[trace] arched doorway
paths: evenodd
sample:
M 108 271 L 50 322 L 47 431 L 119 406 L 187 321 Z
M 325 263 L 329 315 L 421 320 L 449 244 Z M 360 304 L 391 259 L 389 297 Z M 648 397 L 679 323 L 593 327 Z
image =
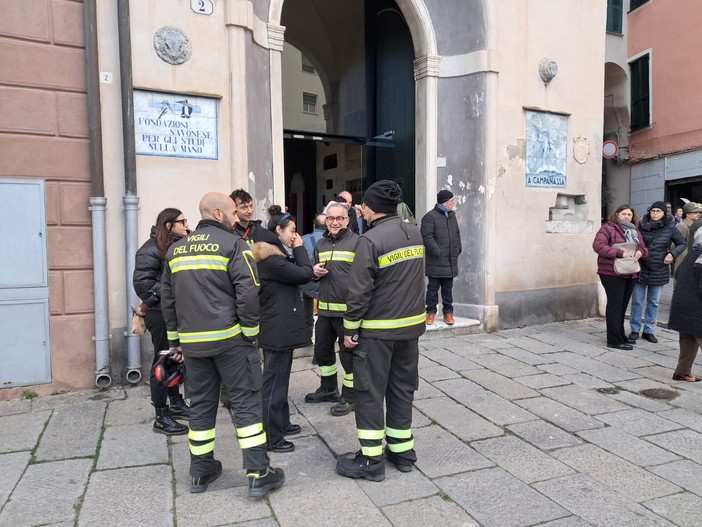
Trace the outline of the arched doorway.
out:
M 341 3 L 333 3 L 320 0 L 272 0 L 270 12 L 270 23 L 285 26 L 285 40 L 303 52 L 310 60 L 323 80 L 326 102 L 323 108 L 327 134 L 351 138 L 372 149 L 355 156 L 347 144 L 344 149 L 354 171 L 360 162 L 364 175 L 360 185 L 357 177 L 338 180 L 322 175 L 323 158 L 318 156 L 317 190 L 311 210 L 319 209 L 322 198 L 329 199 L 342 190 L 349 190 L 360 198 L 363 188 L 376 179 L 392 178 L 398 181 L 405 191 L 406 200 L 415 211 L 424 211 L 436 189 L 436 82 L 438 73 L 433 32 L 422 0 L 351 0 Z M 283 142 L 284 123 L 273 120 L 273 140 Z M 278 162 L 278 169 L 273 171 L 277 189 L 289 176 L 285 176 Z M 272 105 L 279 104 L 275 88 L 271 87 Z M 378 151 L 374 143 L 393 146 Z M 286 157 L 290 149 L 287 145 L 284 150 Z

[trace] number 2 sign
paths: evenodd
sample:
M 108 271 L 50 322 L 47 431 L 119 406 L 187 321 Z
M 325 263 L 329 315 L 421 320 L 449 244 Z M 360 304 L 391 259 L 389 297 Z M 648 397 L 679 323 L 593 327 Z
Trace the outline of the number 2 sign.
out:
M 211 15 L 213 12 L 213 4 L 212 0 L 190 0 L 191 10 L 197 14 L 207 15 Z

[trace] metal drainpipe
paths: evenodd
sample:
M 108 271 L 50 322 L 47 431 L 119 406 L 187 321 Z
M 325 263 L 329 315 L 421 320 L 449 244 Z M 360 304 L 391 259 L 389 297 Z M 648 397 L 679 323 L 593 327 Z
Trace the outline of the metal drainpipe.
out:
M 89 201 L 92 223 L 93 271 L 95 331 L 94 337 L 96 362 L 95 375 L 95 383 L 98 388 L 108 388 L 112 382 L 110 374 L 110 347 L 109 316 L 107 286 L 107 265 L 105 212 L 107 200 L 104 196 L 104 185 L 102 141 L 97 32 L 96 0 L 84 0 L 84 25 L 86 48 L 86 78 L 90 151 L 91 196 Z
M 126 321 L 131 320 L 132 308 L 136 308 L 138 299 L 132 285 L 132 277 L 134 269 L 134 259 L 137 248 L 137 214 L 139 198 L 137 196 L 134 124 L 133 116 L 132 65 L 130 27 L 129 0 L 117 0 L 120 67 L 122 103 L 122 113 L 124 156 L 125 192 L 123 197 L 125 225 L 126 291 Z M 130 383 L 137 383 L 142 379 L 141 368 L 140 336 L 131 333 L 128 327 L 124 334 L 126 339 L 127 357 L 127 367 L 126 380 Z

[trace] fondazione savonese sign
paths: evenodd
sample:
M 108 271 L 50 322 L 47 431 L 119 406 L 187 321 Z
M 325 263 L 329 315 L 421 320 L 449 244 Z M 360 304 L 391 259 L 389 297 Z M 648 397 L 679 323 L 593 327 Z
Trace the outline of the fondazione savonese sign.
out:
M 217 114 L 217 99 L 212 98 L 142 90 L 134 90 L 134 109 L 136 154 L 141 155 L 179 157 L 207 159 L 218 159 Z

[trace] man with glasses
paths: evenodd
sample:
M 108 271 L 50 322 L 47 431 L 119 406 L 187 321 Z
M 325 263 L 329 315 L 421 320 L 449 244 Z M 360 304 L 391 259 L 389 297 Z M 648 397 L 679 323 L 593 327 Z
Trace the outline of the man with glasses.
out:
M 359 236 L 348 229 L 350 219 L 346 207 L 342 204 L 331 201 L 325 209 L 327 231 L 315 247 L 313 255 L 314 272 L 319 284 L 318 319 L 315 328 L 315 341 L 314 354 L 320 370 L 321 385 L 314 393 L 306 394 L 305 403 L 337 402 L 330 410 L 332 416 L 343 416 L 353 411 L 353 353 L 343 345 L 344 334 L 343 319 L 346 309 L 346 297 L 348 290 L 348 277 L 355 254 L 356 246 Z M 339 340 L 339 356 L 344 372 L 341 398 L 338 391 L 336 359 L 334 343 Z

